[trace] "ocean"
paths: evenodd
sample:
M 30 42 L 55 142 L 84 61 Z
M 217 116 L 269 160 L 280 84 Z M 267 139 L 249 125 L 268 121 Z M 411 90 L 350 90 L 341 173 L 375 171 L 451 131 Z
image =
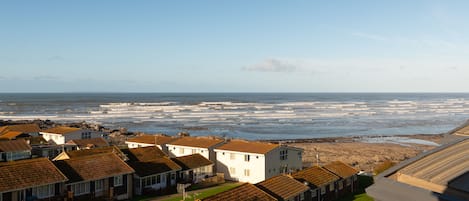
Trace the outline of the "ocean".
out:
M 351 136 L 414 134 L 437 134 L 446 132 L 464 123 L 469 117 L 469 94 L 463 93 L 0 93 L 0 120 L 47 119 L 60 122 L 73 122 L 84 121 L 101 124 L 106 127 L 115 128 L 125 127 L 132 131 L 139 131 L 147 133 L 163 133 L 174 135 L 184 130 L 193 135 L 214 135 L 250 139 L 288 139 Z

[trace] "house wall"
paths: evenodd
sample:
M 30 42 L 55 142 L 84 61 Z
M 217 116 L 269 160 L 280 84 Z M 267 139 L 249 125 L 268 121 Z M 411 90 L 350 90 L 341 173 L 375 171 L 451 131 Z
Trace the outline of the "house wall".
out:
M 42 137 L 47 141 L 52 140 L 57 144 L 65 144 L 67 141 L 77 139 L 82 139 L 82 134 L 88 132 L 90 132 L 90 138 L 105 137 L 107 136 L 103 134 L 104 133 L 94 131 L 86 130 L 80 130 L 65 134 L 63 134 L 65 135 L 52 133 L 41 132 Z
M 0 152 L 0 161 L 13 161 L 22 159 L 26 159 L 31 158 L 31 151 L 29 150 L 23 150 L 25 151 L 11 152 Z
M 146 147 L 155 146 L 154 144 L 142 143 L 132 142 L 126 141 L 125 144 L 127 144 L 128 148 L 133 148 Z M 163 152 L 168 154 L 168 151 L 166 145 L 157 145 L 158 148 L 163 151 Z
M 221 172 L 225 174 L 225 179 L 235 181 L 254 183 L 257 183 L 266 179 L 265 176 L 265 169 L 266 159 L 264 155 L 260 154 L 249 153 L 229 151 L 225 150 L 219 150 L 215 149 L 217 161 L 216 164 L 217 172 Z M 245 155 L 249 155 L 249 161 L 245 161 Z
M 215 163 L 214 161 L 210 159 L 211 157 L 209 156 L 213 155 L 214 156 L 215 154 L 212 149 L 211 154 L 209 150 L 210 149 L 205 148 L 195 147 L 183 146 L 167 144 L 168 149 L 168 153 L 170 157 L 177 157 L 191 155 L 197 153 L 198 153 L 208 159 Z M 181 150 L 184 150 L 182 153 Z
M 295 172 L 297 170 L 302 170 L 302 151 L 298 149 L 285 146 L 281 146 L 273 150 L 272 150 L 266 154 L 265 179 L 267 179 L 280 174 L 283 173 Z M 281 151 L 287 151 L 286 157 L 281 158 Z
M 138 175 L 134 175 L 134 190 L 135 194 L 140 195 L 144 194 L 144 189 L 150 189 L 150 188 L 154 190 L 164 189 L 176 185 L 176 171 L 168 171 L 170 172 L 159 173 L 161 174 L 156 174 L 144 177 L 139 177 Z M 158 175 L 160 178 L 160 182 L 158 182 Z M 146 182 L 149 181 L 149 183 Z

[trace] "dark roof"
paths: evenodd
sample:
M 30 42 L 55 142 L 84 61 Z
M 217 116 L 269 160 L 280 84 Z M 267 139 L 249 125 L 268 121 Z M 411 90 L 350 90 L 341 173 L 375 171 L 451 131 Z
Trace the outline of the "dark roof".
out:
M 46 158 L 40 158 L 36 159 L 32 159 L 19 161 L 9 162 L 0 163 L 0 192 L 4 192 L 45 185 L 67 181 L 67 177 L 66 177 Z
M 70 158 L 74 158 L 87 156 L 92 155 L 106 153 L 114 153 L 120 155 L 118 156 L 123 155 L 121 151 L 118 147 L 114 146 L 109 146 L 105 147 L 101 147 L 92 149 L 86 149 L 70 151 L 66 151 L 66 153 Z
M 224 150 L 242 152 L 252 153 L 265 154 L 276 148 L 280 146 L 279 144 L 274 144 L 265 142 L 249 141 L 243 140 L 239 140 L 235 139 L 237 140 L 231 140 L 228 142 L 216 148 L 218 150 Z
M 273 177 L 257 184 L 256 185 L 256 186 L 274 196 L 280 199 L 286 200 L 293 197 L 297 196 L 302 193 L 310 189 L 309 188 L 309 187 L 291 177 L 292 176 L 286 175 L 279 175 L 274 177 Z
M 175 162 L 182 167 L 183 170 L 193 169 L 205 166 L 212 165 L 214 163 L 203 156 L 197 153 L 198 154 L 195 154 L 184 156 L 173 158 L 171 159 Z
M 125 141 L 131 142 L 149 144 L 155 144 L 156 141 L 156 144 L 161 145 L 166 144 L 176 139 L 170 136 L 162 135 L 141 135 L 127 140 Z
M 26 141 L 22 139 L 17 139 L 19 140 L 14 140 L 0 141 L 0 152 L 14 152 L 21 151 L 29 150 L 33 149 L 31 147 Z
M 85 181 L 96 180 L 120 175 L 133 173 L 135 171 L 130 167 L 122 160 L 115 154 L 111 153 L 104 153 L 102 154 L 98 154 L 86 156 L 64 160 L 54 161 L 54 163 L 59 169 L 62 172 L 70 179 L 67 183 L 72 183 L 76 182 Z
M 192 147 L 209 148 L 214 146 L 223 142 L 224 140 L 213 137 L 208 136 L 194 137 L 187 136 L 185 137 L 181 137 L 167 144 L 175 145 Z
M 203 199 L 203 201 L 276 201 L 277 199 L 265 192 L 258 188 L 252 184 L 248 183 L 242 185 L 232 189 L 215 195 L 207 198 Z
M 104 147 L 109 146 L 109 144 L 104 138 L 100 137 L 96 138 L 82 139 L 76 139 L 68 141 L 67 144 L 72 144 L 77 145 L 77 146 L 82 148 L 85 147 L 92 147 L 90 148 L 99 147 Z
M 170 158 L 156 146 L 149 147 L 142 147 L 130 149 L 122 149 L 122 152 L 130 159 L 126 162 L 135 170 L 137 175 L 141 177 L 170 171 L 174 171 L 181 170 L 181 167 L 170 159 Z
M 0 127 L 0 135 L 5 133 L 9 131 L 13 131 L 25 133 L 37 133 L 41 130 L 37 124 L 19 124 L 17 125 L 9 125 Z
M 45 145 L 49 144 L 49 142 L 45 140 L 42 136 L 38 136 L 36 137 L 32 137 L 26 138 L 24 139 L 29 140 L 29 144 L 32 145 Z
M 319 187 L 340 179 L 339 177 L 326 170 L 322 168 L 317 166 L 314 166 L 297 172 L 292 174 L 293 177 L 301 182 L 307 182 L 317 187 Z
M 61 126 L 57 126 L 59 127 L 55 127 L 44 130 L 42 132 L 48 133 L 59 134 L 63 135 L 66 134 L 81 130 L 83 129 L 79 128 L 71 127 Z
M 359 171 L 348 165 L 340 161 L 334 161 L 323 166 L 323 168 L 329 171 L 342 178 L 347 178 L 352 176 L 358 173 Z
M 151 146 L 147 147 L 141 147 L 129 149 L 122 149 L 121 151 L 128 157 L 130 161 L 139 161 L 144 162 L 153 160 L 156 158 L 167 156 L 162 150 L 155 146 Z

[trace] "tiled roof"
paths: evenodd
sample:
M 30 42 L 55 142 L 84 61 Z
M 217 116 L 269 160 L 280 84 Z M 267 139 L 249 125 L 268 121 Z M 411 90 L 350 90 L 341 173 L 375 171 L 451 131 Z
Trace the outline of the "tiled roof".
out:
M 39 186 L 62 182 L 64 182 L 68 179 L 46 158 L 37 158 L 39 159 L 34 159 L 11 162 L 0 163 L 0 192 L 4 192 Z
M 336 161 L 332 162 L 323 166 L 323 168 L 337 175 L 342 178 L 347 178 L 352 176 L 358 173 L 359 171 L 352 167 L 340 161 Z
M 24 133 L 23 132 L 17 131 L 8 131 L 4 132 L 1 136 L 0 134 L 0 139 L 6 139 L 10 140 L 15 138 L 20 135 Z
M 102 154 L 98 154 L 86 156 L 64 160 L 54 161 L 54 163 L 59 169 L 62 172 L 70 179 L 67 183 L 71 183 L 83 181 L 96 180 L 120 175 L 133 173 L 135 171 L 130 167 L 115 154 L 111 153 L 104 153 Z
M 293 174 L 292 173 L 292 177 L 300 181 L 301 182 L 307 182 L 317 187 L 319 187 L 327 184 L 340 179 L 339 177 L 326 170 L 322 168 L 317 166 L 314 166 L 297 172 Z
M 21 151 L 30 150 L 32 149 L 30 145 L 24 140 L 22 139 L 17 139 L 19 140 L 14 140 L 0 141 L 0 152 L 14 152 Z
M 86 156 L 99 154 L 106 153 L 113 153 L 119 156 L 121 156 L 121 158 L 125 158 L 123 153 L 122 152 L 118 147 L 114 146 L 109 146 L 107 147 L 102 147 L 90 149 L 86 149 L 70 151 L 67 151 L 66 154 L 71 158 L 86 157 Z
M 150 144 L 155 144 L 156 141 L 156 144 L 161 145 L 166 144 L 176 139 L 170 136 L 160 135 L 142 135 L 126 140 L 129 142 L 141 143 Z
M 208 136 L 202 137 L 192 137 L 186 136 L 188 137 L 181 137 L 169 143 L 169 144 L 174 145 L 185 146 L 192 147 L 209 148 L 223 142 L 224 140 L 213 137 L 206 137 Z
M 109 146 L 109 144 L 104 138 L 100 137 L 96 138 L 84 139 L 77 139 L 68 141 L 67 144 L 71 144 L 76 145 L 80 147 L 104 147 Z
M 274 149 L 278 147 L 279 147 L 279 145 L 270 143 L 251 141 L 241 140 L 230 140 L 230 141 L 216 148 L 216 149 L 223 150 L 252 153 L 265 154 Z
M 296 196 L 310 189 L 309 188 L 309 187 L 291 177 L 292 176 L 284 175 L 280 175 L 273 177 L 257 184 L 256 186 L 274 196 L 275 197 L 285 200 L 289 200 L 288 199 Z
M 203 201 L 276 201 L 277 199 L 265 192 L 258 188 L 252 184 L 248 183 L 247 183 L 240 186 L 224 192 L 215 195 L 207 198 L 203 199 Z
M 148 147 L 142 147 L 130 149 L 122 149 L 121 151 L 125 154 L 126 154 L 130 161 L 138 161 L 145 162 L 154 160 L 156 158 L 167 156 L 164 152 L 157 147 L 155 146 L 152 146 Z
M 62 134 L 62 135 L 66 134 L 80 130 L 82 130 L 83 129 L 73 127 L 57 126 L 59 127 L 55 127 L 41 131 L 47 133 Z
M 174 161 L 184 169 L 182 170 L 185 170 L 197 168 L 210 165 L 213 165 L 213 162 L 207 159 L 203 156 L 197 153 L 198 154 L 195 154 L 184 156 L 173 158 L 171 159 Z
M 41 130 L 37 124 L 19 124 L 17 125 L 12 125 L 4 126 L 0 127 L 0 133 L 3 134 L 4 132 L 11 131 L 15 131 L 25 133 L 36 133 L 41 131 L 39 130 Z

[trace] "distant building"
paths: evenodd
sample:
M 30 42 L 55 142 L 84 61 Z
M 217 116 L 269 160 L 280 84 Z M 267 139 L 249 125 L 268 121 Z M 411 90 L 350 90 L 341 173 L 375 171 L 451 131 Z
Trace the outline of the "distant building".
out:
M 164 135 L 148 135 L 144 134 L 146 135 L 142 135 L 132 138 L 131 138 L 125 141 L 129 148 L 134 148 L 151 146 L 155 146 L 155 145 L 164 152 L 168 154 L 168 150 L 166 144 L 170 143 L 172 141 L 176 139 L 172 137 Z
M 34 159 L 11 162 L 4 163 L 0 163 L 0 201 L 13 201 L 36 200 L 38 199 L 47 200 L 55 198 L 60 198 L 64 189 L 63 183 L 68 180 L 47 158 L 40 158 Z
M 43 137 L 39 136 L 38 137 L 34 137 L 24 138 L 29 144 L 32 148 L 32 157 L 46 157 L 50 159 L 54 158 L 61 153 L 65 151 L 69 151 L 78 149 L 76 145 L 58 145 L 53 142 L 49 142 L 44 139 Z
M 173 158 L 171 159 L 183 168 L 179 173 L 178 180 L 184 182 L 197 183 L 204 180 L 206 178 L 214 175 L 213 170 L 214 163 L 201 155 L 199 153 L 190 155 Z
M 76 139 L 70 140 L 65 144 L 76 146 L 78 150 L 83 149 L 90 149 L 94 148 L 105 147 L 109 146 L 109 144 L 105 139 L 101 137 L 96 137 L 98 138 L 80 139 Z
M 40 131 L 41 130 L 37 124 L 20 124 L 16 125 L 12 125 L 4 126 L 0 127 L 0 139 L 4 139 L 11 140 L 19 138 L 23 138 L 30 137 L 38 136 Z
M 346 194 L 352 193 L 358 190 L 358 175 L 357 175 L 359 171 L 340 161 L 335 161 L 330 163 L 323 166 L 323 168 L 329 171 L 339 177 L 340 177 L 340 180 L 336 182 L 337 186 L 336 190 L 337 194 L 339 197 Z
M 215 148 L 217 162 L 216 163 L 217 172 L 221 172 L 225 174 L 225 179 L 243 182 L 256 183 L 280 174 L 293 172 L 302 169 L 302 156 L 303 150 L 301 149 L 288 146 L 282 146 L 278 144 L 240 140 L 230 140 L 224 144 Z
M 92 155 L 94 155 L 106 153 L 111 153 L 115 154 L 123 160 L 125 161 L 129 159 L 127 157 L 118 147 L 114 146 L 109 146 L 105 147 L 101 147 L 92 149 L 72 150 L 67 150 L 61 153 L 52 160 L 54 161 L 61 160 L 65 160 L 75 158 Z
M 296 180 L 289 175 L 280 175 L 273 177 L 255 185 L 271 195 L 276 198 L 280 201 L 300 201 L 311 200 L 310 188 L 307 185 Z
M 311 194 L 312 200 L 330 201 L 337 198 L 336 191 L 337 186 L 336 184 L 340 179 L 339 177 L 329 171 L 317 166 L 314 166 L 294 173 L 293 172 L 292 177 L 301 182 L 308 185 L 311 190 Z
M 22 139 L 17 139 L 19 140 L 12 140 L 0 141 L 0 161 L 12 161 L 31 158 L 31 152 L 32 148 L 31 147 L 26 141 Z
M 246 183 L 227 191 L 217 194 L 213 196 L 202 199 L 204 201 L 277 201 L 277 199 L 269 194 L 260 189 L 254 185 L 249 183 Z
M 59 145 L 64 144 L 70 140 L 81 139 L 86 139 L 102 137 L 107 138 L 107 137 L 104 133 L 90 130 L 72 127 L 67 127 L 59 126 L 61 127 L 56 127 L 44 130 L 40 132 L 40 133 L 44 139 L 48 141 L 52 141 Z
M 187 136 L 178 138 L 171 142 L 167 144 L 168 151 L 170 157 L 176 157 L 185 156 L 198 153 L 208 159 L 215 163 L 216 163 L 216 156 L 214 150 L 215 147 L 222 144 L 225 141 L 219 138 L 203 136 L 205 137 L 193 137 Z

